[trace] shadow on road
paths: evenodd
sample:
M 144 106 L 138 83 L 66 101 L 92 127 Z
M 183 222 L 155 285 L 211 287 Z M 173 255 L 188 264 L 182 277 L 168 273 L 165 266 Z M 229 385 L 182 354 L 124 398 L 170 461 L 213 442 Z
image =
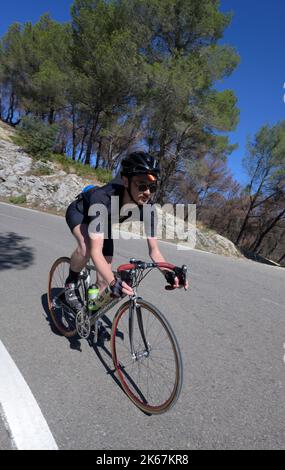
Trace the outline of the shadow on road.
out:
M 97 357 L 105 369 L 107 374 L 116 384 L 121 390 L 127 398 L 127 395 L 122 386 L 120 382 L 116 376 L 116 370 L 113 363 L 112 355 L 109 348 L 109 341 L 104 338 L 104 335 L 98 337 L 98 341 L 95 345 L 91 339 L 88 341 L 89 345 L 94 351 Z M 104 329 L 108 332 L 109 329 L 111 333 L 112 323 L 108 317 L 105 315 L 100 319 L 104 321 Z M 139 388 L 139 387 L 125 371 L 126 376 L 136 391 L 141 397 L 144 401 L 144 397 Z M 143 415 L 150 416 L 152 415 L 142 410 L 140 410 Z M 121 334 L 118 332 L 119 336 Z
M 92 340 L 88 341 L 89 345 L 94 351 L 97 357 L 105 369 L 108 376 L 110 376 L 113 381 L 118 385 L 120 389 L 124 392 L 123 388 L 122 388 L 120 383 L 115 374 L 115 370 L 112 359 L 112 355 L 108 347 L 107 346 L 107 342 L 103 340 L 105 339 L 99 337 L 98 341 L 95 345 Z
M 113 365 L 111 352 L 109 350 L 106 346 L 107 342 L 103 337 L 99 336 L 98 341 L 95 345 L 93 339 L 93 335 L 91 335 L 90 339 L 87 340 L 89 345 L 94 351 L 96 355 L 104 367 L 108 374 L 121 389 L 125 393 L 121 386 L 119 381 L 115 375 L 115 370 Z M 48 304 L 48 297 L 46 293 L 41 296 L 42 305 L 44 312 L 44 316 L 53 334 L 59 336 L 63 336 L 56 328 L 52 320 L 49 309 Z M 70 348 L 77 351 L 81 352 L 81 341 L 85 341 L 76 336 L 72 338 L 66 338 L 70 344 Z M 112 323 L 107 316 L 103 316 L 104 323 L 106 329 L 111 329 Z
M 0 271 L 11 269 L 17 269 L 22 270 L 27 268 L 34 263 L 34 248 L 27 246 L 26 242 L 29 238 L 21 236 L 13 232 L 9 232 L 0 234 Z

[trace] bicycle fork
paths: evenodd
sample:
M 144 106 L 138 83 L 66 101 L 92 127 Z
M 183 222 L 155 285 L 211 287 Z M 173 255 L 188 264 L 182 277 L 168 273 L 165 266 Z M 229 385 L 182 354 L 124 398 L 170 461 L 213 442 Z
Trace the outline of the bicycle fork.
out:
M 129 308 L 129 331 L 130 347 L 132 359 L 135 361 L 141 360 L 148 357 L 150 353 L 151 349 L 151 345 L 147 342 L 146 338 L 145 331 L 142 314 L 140 305 L 137 304 L 136 298 L 132 298 Z M 135 317 L 136 317 L 141 338 L 145 349 L 141 351 L 135 349 L 134 340 L 134 331 Z

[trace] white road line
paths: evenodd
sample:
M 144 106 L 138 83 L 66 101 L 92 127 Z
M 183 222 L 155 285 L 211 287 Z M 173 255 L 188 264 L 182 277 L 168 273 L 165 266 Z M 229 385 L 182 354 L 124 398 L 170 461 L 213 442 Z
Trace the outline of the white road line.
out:
M 19 370 L 1 341 L 0 342 L 0 408 L 3 420 L 8 429 L 12 442 L 13 447 L 19 450 L 58 450 L 57 445 L 51 433 L 47 423 L 30 389 Z

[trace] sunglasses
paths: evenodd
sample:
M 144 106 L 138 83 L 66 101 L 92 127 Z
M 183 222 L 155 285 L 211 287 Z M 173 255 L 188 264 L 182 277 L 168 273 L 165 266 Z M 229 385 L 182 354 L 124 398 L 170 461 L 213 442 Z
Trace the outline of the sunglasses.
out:
M 137 184 L 135 181 L 134 183 L 139 191 L 140 192 L 144 192 L 148 190 L 149 188 L 150 193 L 155 193 L 157 189 L 157 183 L 145 184 L 146 183 Z

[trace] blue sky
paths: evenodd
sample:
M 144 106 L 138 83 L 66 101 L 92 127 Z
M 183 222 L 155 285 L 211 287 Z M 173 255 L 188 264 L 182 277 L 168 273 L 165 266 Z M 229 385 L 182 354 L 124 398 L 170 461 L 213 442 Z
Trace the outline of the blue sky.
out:
M 44 13 L 50 13 L 53 19 L 62 22 L 69 21 L 70 17 L 70 7 L 74 1 L 71 0 L 11 0 L 10 2 L 4 1 L 1 2 L 0 27 L 0 36 L 2 36 L 7 30 L 10 24 L 14 22 L 18 22 L 22 23 L 30 21 L 33 23 L 37 22 L 40 16 Z
M 274 2 L 253 0 L 221 0 L 222 11 L 234 11 L 234 16 L 231 24 L 225 33 L 222 43 L 226 43 L 236 48 L 241 58 L 240 65 L 231 76 L 218 86 L 219 89 L 229 88 L 234 90 L 238 99 L 238 106 L 240 110 L 240 120 L 237 129 L 231 133 L 231 142 L 239 144 L 239 148 L 229 157 L 229 165 L 235 177 L 241 182 L 245 182 L 246 177 L 243 172 L 241 161 L 245 153 L 247 135 L 253 137 L 262 125 L 267 124 L 272 125 L 285 118 L 285 105 L 283 98 L 285 91 L 283 87 L 285 82 L 285 66 L 283 46 L 284 42 L 284 30 L 285 4 L 284 0 L 274 0 Z
M 281 120 L 285 119 L 285 105 L 283 98 L 285 91 L 283 87 L 285 82 L 285 65 L 283 48 L 284 34 L 285 4 L 284 0 L 276 0 L 272 2 L 261 0 L 221 0 L 221 11 L 233 11 L 234 15 L 232 23 L 226 31 L 222 42 L 235 47 L 241 57 L 241 63 L 232 76 L 216 86 L 221 90 L 227 88 L 233 89 L 238 99 L 238 106 L 240 110 L 240 122 L 235 131 L 230 134 L 231 142 L 238 143 L 239 147 L 229 158 L 229 166 L 235 178 L 242 183 L 246 181 L 241 162 L 245 152 L 247 135 L 253 136 L 263 124 L 272 125 Z M 1 3 L 0 37 L 6 32 L 10 24 L 16 21 L 23 22 L 29 21 L 36 22 L 42 13 L 49 12 L 55 20 L 63 22 L 69 20 L 72 0 L 15 0 Z

